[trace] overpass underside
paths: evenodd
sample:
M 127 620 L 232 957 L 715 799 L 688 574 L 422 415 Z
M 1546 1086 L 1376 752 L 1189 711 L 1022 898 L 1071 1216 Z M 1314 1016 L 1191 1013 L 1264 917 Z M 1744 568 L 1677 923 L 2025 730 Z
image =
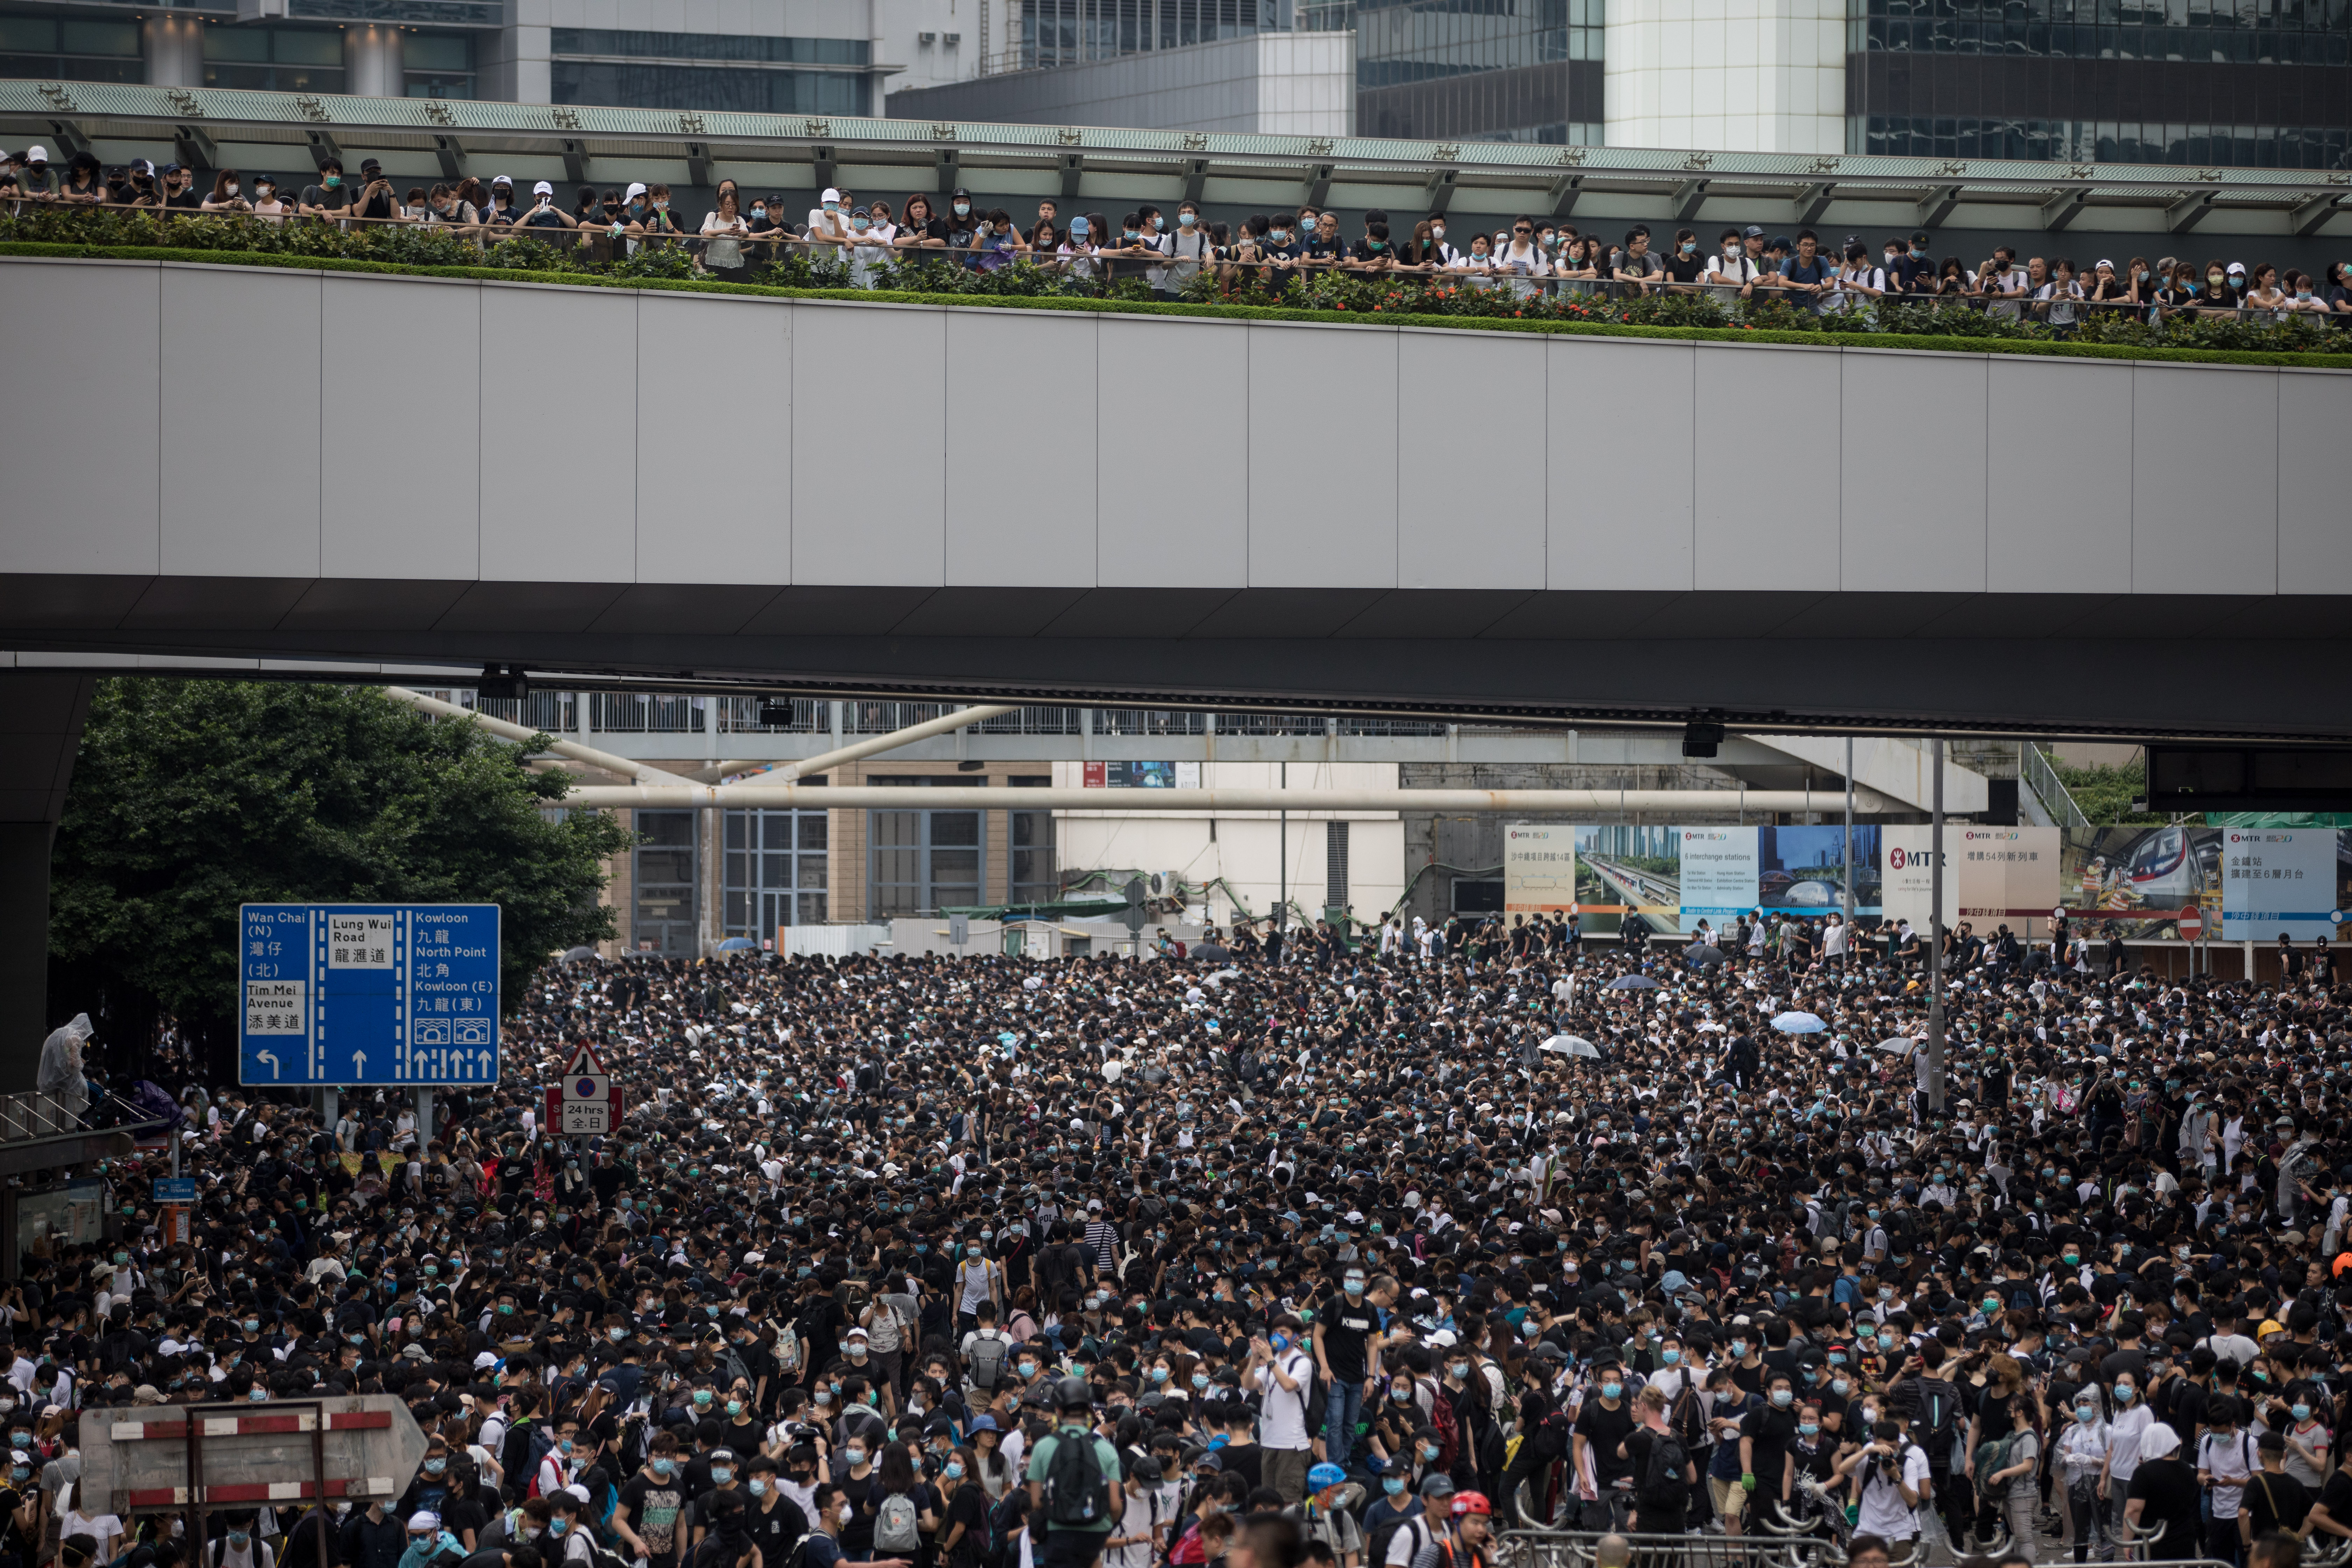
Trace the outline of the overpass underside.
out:
M 16 458 L 0 493 L 0 646 L 18 670 L 252 669 L 252 660 L 500 664 L 547 676 L 1035 701 L 1297 707 L 1811 729 L 2336 737 L 2348 727 L 2339 672 L 2352 628 L 2352 513 L 2343 479 L 2352 372 L 793 300 L 205 266 L 0 258 L 0 301 L 15 337 L 0 411 Z

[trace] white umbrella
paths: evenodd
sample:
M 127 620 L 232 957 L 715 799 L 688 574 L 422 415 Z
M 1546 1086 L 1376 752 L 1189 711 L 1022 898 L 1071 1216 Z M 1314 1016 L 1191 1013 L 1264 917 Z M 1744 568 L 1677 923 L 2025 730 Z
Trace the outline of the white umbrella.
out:
M 1592 1043 L 1580 1037 L 1561 1035 L 1548 1038 L 1539 1048 L 1546 1053 L 1599 1059 L 1601 1053 Z
M 1796 1034 L 1820 1033 L 1827 1028 L 1825 1022 L 1813 1013 L 1800 1011 L 1790 1011 L 1778 1015 L 1772 1020 L 1772 1027 L 1781 1032 Z
M 1908 1053 L 1917 1042 L 1912 1037 L 1895 1037 L 1880 1040 L 1876 1048 L 1883 1052 L 1899 1055 Z

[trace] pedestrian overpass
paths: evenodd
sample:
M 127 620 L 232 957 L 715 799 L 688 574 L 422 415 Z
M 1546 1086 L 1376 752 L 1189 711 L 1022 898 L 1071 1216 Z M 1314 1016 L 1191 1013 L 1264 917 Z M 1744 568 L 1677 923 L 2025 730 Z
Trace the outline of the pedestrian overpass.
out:
M 17 373 L 0 382 L 0 420 L 14 450 L 0 521 L 0 647 L 16 669 L 253 668 L 255 661 L 423 662 L 776 689 L 1076 702 L 1137 700 L 1851 731 L 1919 729 L 2331 737 L 2347 728 L 2335 675 L 2352 604 L 2352 529 L 2338 442 L 2352 425 L 2352 372 L 763 298 L 154 262 L 4 258 L 0 284 Z

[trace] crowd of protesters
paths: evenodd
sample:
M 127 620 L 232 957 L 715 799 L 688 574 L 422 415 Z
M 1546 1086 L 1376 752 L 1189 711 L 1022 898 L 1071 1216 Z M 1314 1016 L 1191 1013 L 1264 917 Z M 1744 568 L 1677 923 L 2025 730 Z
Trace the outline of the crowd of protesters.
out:
M 1026 221 L 960 188 L 942 200 L 917 192 L 898 204 L 828 186 L 814 207 L 795 215 L 782 194 L 748 196 L 732 178 L 719 181 L 713 208 L 697 219 L 678 210 L 666 184 L 579 187 L 568 199 L 543 179 L 526 191 L 504 175 L 400 188 L 369 158 L 352 181 L 333 155 L 297 188 L 227 168 L 211 172 L 209 190 L 188 167 L 138 163 L 109 170 L 85 151 L 55 174 L 38 145 L 0 164 L 0 201 L 17 210 L 40 202 L 291 220 L 445 226 L 483 240 L 520 235 L 607 259 L 647 245 L 685 247 L 706 276 L 740 282 L 788 249 L 843 262 L 861 287 L 887 267 L 929 259 L 984 272 L 1020 263 L 1079 279 L 1139 279 L 1160 297 L 1176 299 L 1204 271 L 1223 291 L 1245 284 L 1279 289 L 1297 278 L 1331 272 L 1546 294 L 1622 297 L 1684 291 L 1726 302 L 1777 298 L 1810 313 L 1868 313 L 1883 301 L 1958 303 L 2003 320 L 2043 321 L 2063 336 L 2095 312 L 2126 312 L 2155 321 L 2183 313 L 2269 322 L 2352 321 L 2352 263 L 2330 262 L 2322 277 L 2268 263 L 2168 256 L 2078 261 L 1998 246 L 1982 260 L 1935 257 L 1929 234 L 1826 243 L 1811 228 L 1777 236 L 1756 225 L 1723 226 L 1710 240 L 1690 226 L 1664 240 L 1642 224 L 1613 240 L 1566 222 L 1522 215 L 1489 230 L 1472 219 L 1438 211 L 1406 226 L 1374 209 L 1348 235 L 1337 212 L 1310 205 L 1230 223 L 1207 220 L 1198 202 L 1181 201 L 1171 214 L 1148 203 L 1114 219 L 1100 211 L 1062 215 L 1058 201 L 1042 200 Z
M 1916 940 L 1765 918 L 1656 947 L 1538 921 L 1282 942 L 1245 931 L 1151 958 L 587 959 L 549 965 L 506 1004 L 499 1086 L 443 1094 L 425 1126 L 405 1091 L 348 1090 L 331 1114 L 291 1094 L 178 1081 L 180 1160 L 197 1184 L 193 1245 L 168 1245 L 153 1199 L 160 1150 L 102 1167 L 109 1240 L 37 1240 L 0 1301 L 13 1362 L 0 1401 L 15 1468 L 0 1505 L 0 1553 L 41 1567 L 320 1568 L 320 1530 L 300 1505 L 213 1512 L 206 1543 L 180 1515 L 116 1516 L 78 1496 L 80 1442 L 128 1407 L 383 1392 L 404 1398 L 430 1440 L 403 1494 L 331 1505 L 324 1552 L 349 1568 L 1486 1568 L 1510 1528 L 1618 1531 L 1661 1564 L 1714 1537 L 1801 1528 L 1864 1564 L 1981 1548 L 2022 1562 L 2145 1555 L 2289 1568 L 2301 1548 L 2352 1538 L 2352 1335 L 2337 1299 L 2352 1172 L 2352 994 L 2307 963 L 2275 984 L 2160 981 L 2046 943 L 1960 946 L 1945 986 L 1943 1051 L 1931 1053 Z M 551 1137 L 542 1093 L 586 1046 L 627 1096 L 612 1136 Z

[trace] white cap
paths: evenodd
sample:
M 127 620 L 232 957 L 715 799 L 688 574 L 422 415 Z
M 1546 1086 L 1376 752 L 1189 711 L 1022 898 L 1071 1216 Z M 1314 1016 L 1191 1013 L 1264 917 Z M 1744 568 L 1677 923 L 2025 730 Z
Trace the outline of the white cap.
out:
M 551 183 L 543 180 L 533 184 L 532 194 L 536 195 L 552 195 L 554 192 Z
M 647 188 L 644 183 L 632 183 L 627 187 L 625 193 L 624 200 L 632 200 L 640 195 L 646 194 Z
M 501 174 L 492 178 L 490 184 L 494 187 L 500 184 L 512 185 L 513 182 L 510 176 Z
M 823 191 L 821 197 L 821 203 L 828 202 L 836 203 L 841 199 L 841 194 L 837 188 L 828 187 Z
M 45 148 L 37 143 L 28 147 L 23 156 L 26 163 L 47 163 L 48 156 Z

